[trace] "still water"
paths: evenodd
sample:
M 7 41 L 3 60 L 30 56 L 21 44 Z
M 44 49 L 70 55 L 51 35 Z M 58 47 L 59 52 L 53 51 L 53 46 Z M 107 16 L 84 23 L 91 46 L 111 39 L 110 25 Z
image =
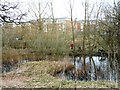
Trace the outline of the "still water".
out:
M 108 66 L 107 66 L 109 63 L 109 61 L 107 57 L 93 56 L 92 59 L 93 57 L 93 62 L 92 60 L 91 62 L 89 57 L 87 57 L 85 58 L 86 64 L 87 69 L 86 67 L 87 74 L 85 78 L 85 76 L 82 71 L 83 71 L 83 66 L 84 68 L 83 61 L 83 57 L 76 57 L 75 59 L 71 58 L 70 62 L 74 65 L 75 65 L 75 70 L 76 71 L 63 72 L 62 71 L 59 75 L 60 78 L 64 78 L 70 80 L 78 80 L 82 81 L 87 80 L 113 80 L 117 79 L 115 77 L 115 70 L 111 70 L 111 72 Z M 91 64 L 90 66 L 90 61 L 91 63 Z M 94 66 L 95 63 L 95 68 Z M 75 62 L 75 64 L 73 63 Z M 96 67 L 96 71 L 95 69 Z M 93 63 L 94 62 L 94 65 Z
M 74 59 L 72 58 L 68 61 L 72 64 L 75 65 L 75 70 L 74 71 L 70 71 L 66 72 L 63 71 L 58 74 L 59 77 L 62 78 L 70 80 L 76 80 L 74 79 L 82 81 L 87 80 L 116 80 L 115 74 L 116 74 L 115 70 L 111 70 L 111 72 L 108 66 L 109 62 L 109 61 L 107 57 L 93 56 L 92 59 L 93 57 L 94 65 L 92 61 L 91 62 L 91 66 L 90 63 L 90 58 L 88 57 L 85 58 L 87 68 L 86 69 L 87 73 L 86 77 L 83 76 L 85 76 L 82 71 L 83 71 L 83 66 L 84 68 L 83 61 L 83 57 L 77 57 Z M 0 71 L 3 71 L 0 73 L 4 73 L 9 72 L 13 70 L 15 70 L 16 67 L 14 67 L 10 65 L 4 65 L 4 67 L 3 65 L 1 69 L 0 67 L 1 70 Z M 18 62 L 18 66 L 19 65 L 33 60 L 20 60 L 20 62 Z M 95 69 L 96 67 L 96 70 L 95 71 Z M 97 71 L 98 72 L 94 72 L 96 71 Z M 75 60 L 75 64 L 74 63 Z M 95 63 L 95 67 L 94 66 Z M 76 74 L 75 72 L 76 70 Z

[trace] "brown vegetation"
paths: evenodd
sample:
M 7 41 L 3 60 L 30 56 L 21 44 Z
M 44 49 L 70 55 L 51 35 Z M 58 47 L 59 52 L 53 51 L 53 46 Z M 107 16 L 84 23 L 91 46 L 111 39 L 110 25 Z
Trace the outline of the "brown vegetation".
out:
M 6 49 L 4 50 L 3 48 L 2 57 L 2 63 L 5 64 L 12 64 L 13 65 L 17 63 L 21 60 L 26 60 L 24 59 L 35 61 L 37 61 L 45 59 L 46 58 L 41 56 L 41 53 L 37 52 L 34 52 L 30 50 L 29 51 L 26 49 L 23 50 L 21 49 L 16 50 L 18 49 Z
M 65 63 L 61 62 L 57 62 L 59 61 L 55 62 L 49 67 L 51 67 L 48 71 L 48 73 L 52 75 L 52 76 L 56 76 L 58 74 L 62 72 L 70 71 L 71 69 L 71 72 L 74 68 L 74 65 L 69 62 L 63 62 Z

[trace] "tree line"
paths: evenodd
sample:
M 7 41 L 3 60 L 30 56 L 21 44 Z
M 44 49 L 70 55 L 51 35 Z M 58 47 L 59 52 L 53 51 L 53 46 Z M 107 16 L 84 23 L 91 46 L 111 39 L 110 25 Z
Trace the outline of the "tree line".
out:
M 31 9 L 38 20 L 37 25 L 33 25 L 32 30 L 33 28 L 35 32 L 30 32 L 26 30 L 30 30 L 29 26 L 25 25 L 21 20 L 28 14 L 26 12 L 22 12 L 18 14 L 14 14 L 20 10 L 16 7 L 18 7 L 19 3 L 15 4 L 16 5 L 9 3 L 0 3 L 0 21 L 3 25 L 2 28 L 3 34 L 2 39 L 3 37 L 3 46 L 4 48 L 5 44 L 9 44 L 11 43 L 15 44 L 17 42 L 11 42 L 10 37 L 15 34 L 14 32 L 18 33 L 17 32 L 17 31 L 12 32 L 11 31 L 12 35 L 9 34 L 6 28 L 8 28 L 8 30 L 13 29 L 20 30 L 21 38 L 24 38 L 21 43 L 26 43 L 27 47 L 27 48 L 32 49 L 30 48 L 40 51 L 40 53 L 42 53 L 46 52 L 48 56 L 49 55 L 69 55 L 70 52 L 74 57 L 75 55 L 74 54 L 78 52 L 78 49 L 81 49 L 80 54 L 83 58 L 84 64 L 84 70 L 86 74 L 86 62 L 85 57 L 86 59 L 86 54 L 89 55 L 91 63 L 95 63 L 94 62 L 92 57 L 94 52 L 102 51 L 102 50 L 107 53 L 107 57 L 109 61 L 108 64 L 108 69 L 109 69 L 108 73 L 115 71 L 116 79 L 117 77 L 116 82 L 118 82 L 120 63 L 120 14 L 120 2 L 115 2 L 114 0 L 113 6 L 109 5 L 105 6 L 101 2 L 100 5 L 96 7 L 98 12 L 94 13 L 95 6 L 94 4 L 90 11 L 88 0 L 85 0 L 84 7 L 84 16 L 84 24 L 83 31 L 80 32 L 76 34 L 74 30 L 74 25 L 73 21 L 75 21 L 73 18 L 73 4 L 72 0 L 69 0 L 69 4 L 71 25 L 71 33 L 61 32 L 56 31 L 54 26 L 55 22 L 53 7 L 52 3 L 46 3 L 46 5 L 42 11 L 40 2 L 38 5 L 40 7 L 38 8 L 37 13 L 31 8 Z M 45 33 L 41 30 L 43 30 L 42 23 L 42 16 L 45 11 L 46 7 L 49 7 L 51 13 L 51 17 L 49 18 L 53 19 L 53 30 L 48 33 Z M 7 26 L 7 23 L 12 23 L 19 24 L 22 26 L 20 28 L 19 26 L 15 27 Z M 94 19 L 95 22 L 93 23 L 90 22 L 93 14 L 95 14 Z M 74 46 L 72 50 L 71 50 L 69 44 L 70 46 L 71 40 Z M 97 74 L 96 67 L 95 69 L 95 70 Z M 15 17 L 12 16 L 15 15 Z M 78 40 L 78 42 L 75 41 Z M 108 78 L 111 79 L 111 77 Z M 16 12 L 14 11 L 17 10 Z M 19 46 L 19 41 L 18 44 Z M 101 56 L 103 55 L 102 53 Z

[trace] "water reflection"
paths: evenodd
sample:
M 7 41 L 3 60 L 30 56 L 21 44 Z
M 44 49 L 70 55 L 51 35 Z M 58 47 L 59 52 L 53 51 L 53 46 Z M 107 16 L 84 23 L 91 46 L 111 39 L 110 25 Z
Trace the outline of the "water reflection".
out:
M 0 66 L 0 70 L 1 72 L 0 73 L 5 73 L 16 70 L 20 65 L 26 63 L 26 62 L 30 62 L 32 60 L 28 59 L 23 59 L 25 60 L 20 60 L 15 64 L 17 65 L 12 65 L 11 63 L 7 64 L 3 64 L 1 68 Z
M 65 70 L 59 73 L 58 76 L 61 78 L 71 80 L 78 80 L 82 81 L 87 80 L 116 80 L 117 77 L 116 76 L 115 77 L 116 73 L 114 69 L 110 71 L 109 65 L 109 61 L 107 57 L 93 56 L 91 61 L 90 62 L 90 57 L 86 57 L 85 59 L 86 63 L 86 68 L 87 74 L 84 73 L 84 67 L 83 69 L 84 65 L 83 62 L 83 57 L 76 57 L 75 60 L 75 69 L 73 70 L 65 71 Z M 11 66 L 13 65 L 7 64 L 9 65 L 3 65 L 2 68 L 0 68 L 3 74 L 4 73 L 14 70 L 15 70 L 16 67 Z M 18 65 L 23 64 L 27 62 L 31 61 L 33 60 L 27 59 L 23 60 L 21 60 L 15 65 Z M 69 62 L 71 62 L 74 66 L 74 61 L 72 57 Z M 94 66 L 95 63 L 95 68 Z
M 108 66 L 109 62 L 109 61 L 107 57 L 93 56 L 91 61 L 90 62 L 90 57 L 86 57 L 85 59 L 86 63 L 86 69 L 87 73 L 86 78 L 83 70 L 84 65 L 83 64 L 83 57 L 76 57 L 75 60 L 75 71 L 69 71 L 65 73 L 64 73 L 59 74 L 63 76 L 60 77 L 63 77 L 72 80 L 70 79 L 74 80 L 74 79 L 83 81 L 84 80 L 109 80 L 107 79 L 115 80 L 115 70 L 112 70 L 110 73 L 109 70 Z M 74 66 L 74 61 L 72 57 L 70 61 Z M 95 63 L 95 67 L 94 65 Z

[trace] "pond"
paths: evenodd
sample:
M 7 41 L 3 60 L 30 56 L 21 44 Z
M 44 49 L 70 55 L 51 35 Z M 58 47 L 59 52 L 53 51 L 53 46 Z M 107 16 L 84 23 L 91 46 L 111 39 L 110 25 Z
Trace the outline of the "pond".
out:
M 62 78 L 70 80 L 78 80 L 83 81 L 88 80 L 86 81 L 91 80 L 116 80 L 116 75 L 115 77 L 116 73 L 115 70 L 111 70 L 110 72 L 110 68 L 108 68 L 109 61 L 107 57 L 94 56 L 92 57 L 94 62 L 94 65 L 92 61 L 90 65 L 90 58 L 88 56 L 85 58 L 86 64 L 86 75 L 84 72 L 83 57 L 75 57 L 75 59 L 71 58 L 68 62 L 69 62 L 74 65 L 75 65 L 75 69 L 74 70 L 64 71 L 63 71 L 57 74 L 59 75 L 56 75 L 60 78 Z M 21 60 L 15 65 L 17 66 L 13 66 L 9 64 L 10 65 L 3 65 L 1 69 L 2 72 L 0 73 L 4 73 L 12 71 L 16 69 L 17 69 L 18 65 L 23 64 L 27 62 L 29 62 L 33 60 L 26 59 L 25 60 Z M 95 68 L 94 66 L 95 63 Z M 74 62 L 75 60 L 75 64 Z
M 30 59 L 25 59 L 23 60 L 19 60 L 15 65 L 9 64 L 11 63 L 7 64 L 2 64 L 2 67 L 0 67 L 0 71 L 2 71 L 0 73 L 4 73 L 3 74 L 8 72 L 16 70 L 20 65 L 25 63 L 28 62 L 33 61 Z
M 74 66 L 75 64 L 75 70 L 73 70 L 65 72 L 64 71 L 58 74 L 60 75 L 57 75 L 61 78 L 64 78 L 70 80 L 78 80 L 82 81 L 86 80 L 84 81 L 88 80 L 86 81 L 91 80 L 116 80 L 115 74 L 116 76 L 115 70 L 111 70 L 110 72 L 110 68 L 108 68 L 109 61 L 107 57 L 93 56 L 92 59 L 93 57 L 94 65 L 92 61 L 89 60 L 91 59 L 88 57 L 85 58 L 86 64 L 86 71 L 87 73 L 85 78 L 85 76 L 83 68 L 84 68 L 83 61 L 83 57 L 75 57 L 75 59 L 71 58 L 70 61 Z M 91 64 L 90 66 L 90 61 L 91 63 Z M 95 63 L 95 68 L 94 66 Z M 96 71 L 95 69 L 96 67 Z

